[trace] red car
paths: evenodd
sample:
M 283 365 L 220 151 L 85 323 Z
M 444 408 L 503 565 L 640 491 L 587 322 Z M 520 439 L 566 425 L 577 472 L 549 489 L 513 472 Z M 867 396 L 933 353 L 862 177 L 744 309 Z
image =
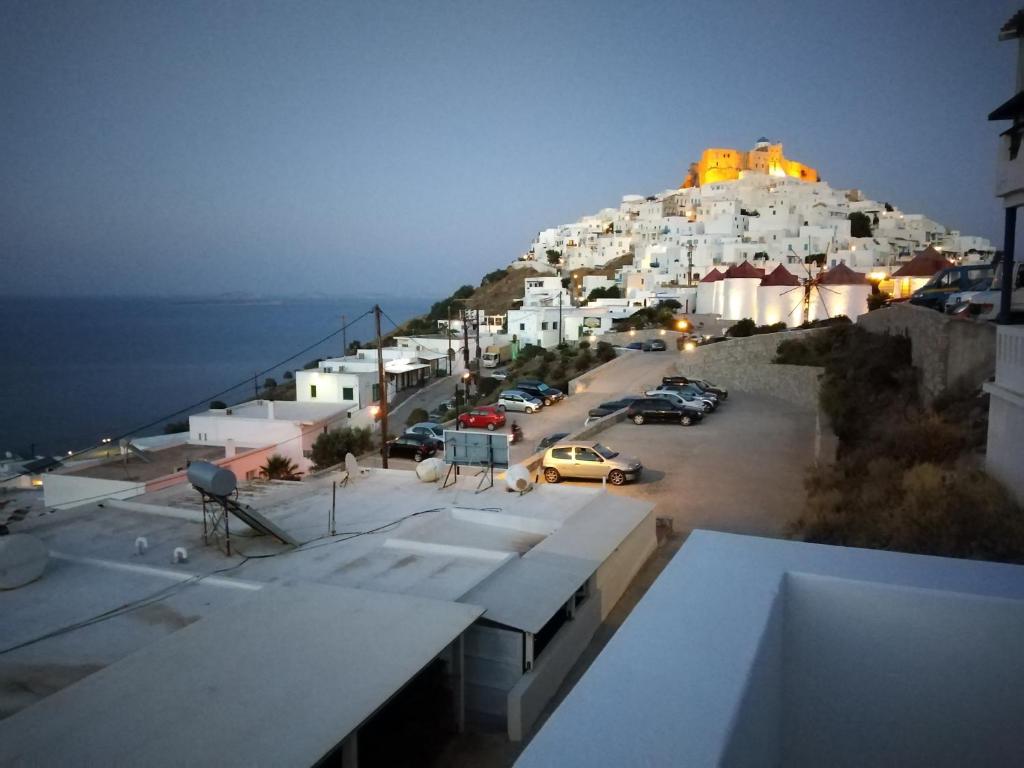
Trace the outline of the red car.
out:
M 499 427 L 503 427 L 507 421 L 504 413 L 493 406 L 478 406 L 465 413 L 458 415 L 458 423 L 463 427 L 470 428 L 485 428 L 492 431 Z

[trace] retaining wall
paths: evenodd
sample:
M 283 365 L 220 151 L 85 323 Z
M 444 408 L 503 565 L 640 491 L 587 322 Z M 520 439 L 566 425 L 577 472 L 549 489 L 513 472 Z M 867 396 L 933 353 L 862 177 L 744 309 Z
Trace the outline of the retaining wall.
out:
M 728 389 L 763 394 L 776 397 L 799 407 L 814 410 L 818 407 L 819 378 L 823 371 L 821 367 L 772 364 L 780 341 L 821 333 L 820 328 L 800 331 L 790 331 L 740 338 L 703 346 L 681 354 L 675 368 L 683 375 L 695 378 L 705 378 Z
M 870 332 L 896 334 L 910 338 L 913 365 L 921 371 L 920 387 L 923 400 L 929 402 L 949 388 L 966 387 L 974 390 L 994 375 L 996 354 L 996 326 L 991 323 L 980 323 L 955 318 L 927 308 L 902 303 L 865 314 L 858 318 L 857 324 Z

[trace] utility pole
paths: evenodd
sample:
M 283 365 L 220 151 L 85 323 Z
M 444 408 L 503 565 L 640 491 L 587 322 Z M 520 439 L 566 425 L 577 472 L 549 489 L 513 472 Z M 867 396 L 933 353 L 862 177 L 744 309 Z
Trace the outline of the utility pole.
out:
M 469 333 L 466 309 L 463 306 L 462 311 L 462 317 L 464 341 L 464 346 L 463 353 L 465 369 L 468 371 L 470 367 L 469 358 L 470 357 L 469 350 Z
M 452 320 L 451 307 L 451 302 L 449 302 L 447 308 L 448 324 L 446 331 L 448 339 L 448 373 L 453 375 L 454 357 L 455 357 L 452 342 L 452 333 L 451 324 Z
M 564 292 L 561 288 L 559 291 L 559 329 L 559 347 L 563 342 L 563 314 L 562 310 L 563 302 L 563 294 Z
M 687 279 L 687 286 L 692 288 L 693 282 L 692 260 L 693 250 L 693 241 L 688 239 L 687 243 L 688 251 L 687 262 L 688 266 Z
M 388 431 L 388 406 L 386 374 L 384 367 L 381 334 L 381 310 L 379 305 L 375 305 L 374 310 L 376 330 L 378 369 L 379 402 L 382 440 L 381 449 L 382 467 L 388 469 L 387 439 Z
M 480 345 L 480 311 L 478 308 L 473 310 L 476 322 L 476 350 L 475 355 L 477 372 L 479 373 L 480 369 L 481 350 Z
M 253 377 L 254 393 L 255 398 L 259 400 L 259 392 L 257 379 L 259 375 L 254 373 Z
M 347 355 L 347 332 L 346 315 L 342 313 L 341 318 L 343 338 L 343 346 L 342 355 L 343 357 Z

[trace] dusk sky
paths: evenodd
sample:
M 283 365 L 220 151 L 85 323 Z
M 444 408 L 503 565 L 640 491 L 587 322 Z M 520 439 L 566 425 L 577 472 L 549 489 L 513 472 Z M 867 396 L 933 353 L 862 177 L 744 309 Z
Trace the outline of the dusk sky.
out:
M 652 194 L 680 184 L 689 163 L 708 145 L 748 149 L 761 134 L 783 142 L 788 156 L 816 167 L 833 187 L 851 187 L 1001 245 L 1001 209 L 993 194 L 997 134 L 1006 127 L 985 121 L 988 112 L 1013 95 L 1016 45 L 995 39 L 1017 4 L 1008 0 L 917 2 L 802 2 L 572 3 L 50 2 L 0 0 L 0 256 L 3 293 L 174 294 L 229 291 L 440 296 L 518 257 L 539 230 L 618 203 L 624 193 Z

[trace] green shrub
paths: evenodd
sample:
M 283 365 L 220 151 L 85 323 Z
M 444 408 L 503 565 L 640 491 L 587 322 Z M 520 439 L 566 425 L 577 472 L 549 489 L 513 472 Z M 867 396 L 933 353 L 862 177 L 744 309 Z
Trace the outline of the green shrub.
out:
M 321 469 L 340 464 L 348 453 L 358 456 L 371 448 L 373 444 L 373 436 L 370 428 L 344 427 L 339 429 L 331 430 L 318 436 L 312 447 L 312 458 L 315 469 Z
M 184 432 L 189 432 L 189 423 L 187 419 L 181 419 L 183 420 L 172 421 L 165 424 L 164 429 L 164 434 L 172 434 Z
M 596 347 L 596 357 L 601 362 L 607 362 L 616 358 L 616 353 L 613 345 L 607 342 L 599 341 Z
M 558 354 L 553 350 L 546 350 L 543 355 L 543 361 L 548 364 L 553 363 L 557 360 Z
M 581 340 L 578 344 L 578 349 L 582 350 L 589 349 L 591 346 L 590 342 L 586 340 Z
M 219 400 L 215 400 L 210 403 L 210 409 L 225 409 L 228 407 L 226 402 Z
M 266 479 L 271 480 L 284 480 L 295 481 L 300 480 L 302 474 L 292 460 L 279 454 L 274 454 L 267 459 L 265 464 L 260 467 L 260 475 Z
M 750 318 L 744 318 L 734 324 L 727 329 L 726 335 L 735 338 L 748 337 L 754 334 L 756 323 Z
M 589 348 L 581 348 L 577 354 L 574 363 L 577 370 L 584 371 L 590 367 L 593 361 L 593 358 L 590 352 Z
M 428 421 L 429 417 L 429 413 L 423 408 L 415 408 L 410 413 L 406 420 L 406 426 L 411 426 L 420 422 Z

